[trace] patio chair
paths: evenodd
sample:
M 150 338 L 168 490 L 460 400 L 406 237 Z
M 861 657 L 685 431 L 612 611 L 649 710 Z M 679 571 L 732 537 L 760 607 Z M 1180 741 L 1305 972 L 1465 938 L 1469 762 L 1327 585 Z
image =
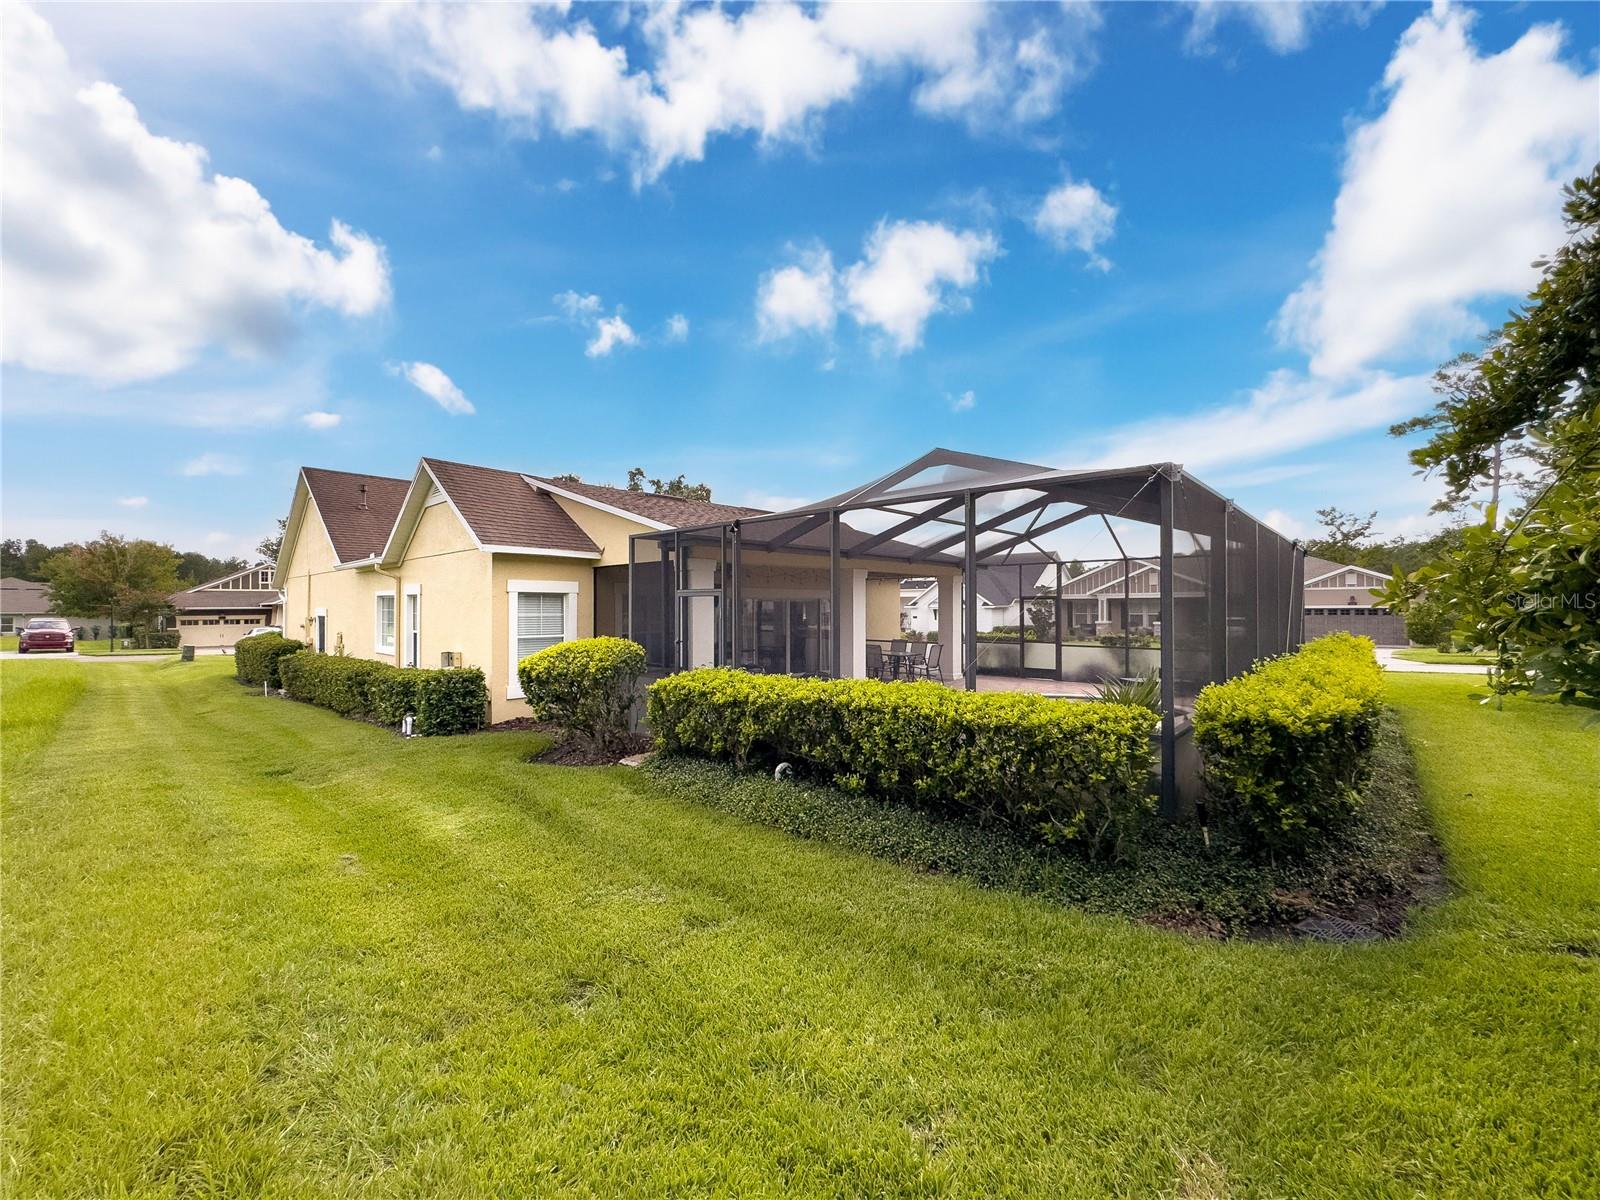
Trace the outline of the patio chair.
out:
M 887 664 L 881 646 L 875 643 L 869 642 L 866 647 L 867 655 L 867 677 L 886 682 Z
M 913 670 L 918 672 L 924 679 L 937 679 L 942 683 L 947 681 L 942 666 L 942 643 L 935 642 L 927 645 L 925 652 L 921 659 L 913 663 Z

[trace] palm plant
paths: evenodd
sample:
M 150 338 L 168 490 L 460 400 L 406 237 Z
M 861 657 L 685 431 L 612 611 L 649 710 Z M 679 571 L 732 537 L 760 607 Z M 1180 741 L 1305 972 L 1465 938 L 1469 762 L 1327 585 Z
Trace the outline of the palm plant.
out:
M 1104 676 L 1096 687 L 1095 697 L 1104 702 L 1142 707 L 1160 713 L 1161 690 L 1159 676 L 1152 673 L 1129 678 Z

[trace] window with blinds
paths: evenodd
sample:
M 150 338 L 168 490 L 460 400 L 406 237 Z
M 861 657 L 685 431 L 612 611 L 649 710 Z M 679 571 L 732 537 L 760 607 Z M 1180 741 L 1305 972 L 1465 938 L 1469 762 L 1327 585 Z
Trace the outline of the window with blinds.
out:
M 393 594 L 376 596 L 376 637 L 378 648 L 393 650 L 395 634 L 395 600 Z
M 565 596 L 560 594 L 523 592 L 517 594 L 516 621 L 516 661 L 564 640 Z

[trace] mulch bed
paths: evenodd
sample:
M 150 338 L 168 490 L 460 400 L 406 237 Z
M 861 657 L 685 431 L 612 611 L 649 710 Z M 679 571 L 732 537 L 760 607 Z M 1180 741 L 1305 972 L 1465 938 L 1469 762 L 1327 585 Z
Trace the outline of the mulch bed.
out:
M 561 729 L 536 721 L 530 717 L 521 717 L 493 724 L 489 732 L 533 732 L 543 734 L 551 739 L 551 746 L 531 759 L 545 765 L 578 766 L 614 766 L 621 758 L 650 750 L 654 745 L 652 737 L 645 734 L 634 734 L 615 752 L 599 753 L 584 739 L 566 737 Z

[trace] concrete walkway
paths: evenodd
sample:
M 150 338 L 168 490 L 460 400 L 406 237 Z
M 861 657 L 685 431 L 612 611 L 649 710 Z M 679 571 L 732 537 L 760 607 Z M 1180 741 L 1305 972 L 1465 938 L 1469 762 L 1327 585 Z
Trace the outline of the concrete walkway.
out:
M 15 651 L 0 651 L 0 661 L 40 661 L 59 660 L 79 662 L 153 662 L 174 661 L 178 659 L 178 654 L 129 654 L 107 655 L 83 655 L 76 652 L 69 653 L 57 652 L 34 652 L 25 654 Z
M 1463 664 L 1431 664 L 1415 662 L 1395 657 L 1398 649 L 1404 648 L 1378 647 L 1376 653 L 1378 662 L 1384 669 L 1399 672 L 1411 672 L 1484 675 L 1488 669 L 1483 666 Z

